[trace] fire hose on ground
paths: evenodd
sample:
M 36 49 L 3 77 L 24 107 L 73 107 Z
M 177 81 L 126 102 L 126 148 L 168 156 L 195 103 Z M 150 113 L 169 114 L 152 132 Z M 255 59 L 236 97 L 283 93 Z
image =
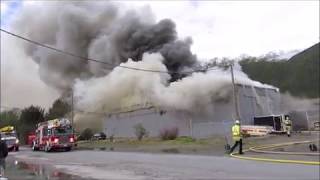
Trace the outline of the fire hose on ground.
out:
M 248 152 L 250 151 L 258 153 L 273 154 L 293 155 L 304 155 L 319 156 L 320 158 L 320 153 L 312 153 L 294 152 L 290 152 L 270 151 L 266 151 L 262 149 L 264 149 L 293 145 L 300 144 L 304 144 L 313 142 L 315 141 L 300 141 L 298 142 L 291 142 L 287 143 L 273 144 L 261 146 L 250 147 L 249 149 L 245 150 L 244 151 L 244 152 Z M 262 161 L 267 162 L 286 163 L 296 164 L 315 165 L 320 165 L 320 162 L 318 161 L 313 161 L 293 160 L 281 159 L 271 158 L 267 158 L 251 157 L 240 155 L 237 153 L 231 153 L 230 156 L 235 158 L 249 160 Z

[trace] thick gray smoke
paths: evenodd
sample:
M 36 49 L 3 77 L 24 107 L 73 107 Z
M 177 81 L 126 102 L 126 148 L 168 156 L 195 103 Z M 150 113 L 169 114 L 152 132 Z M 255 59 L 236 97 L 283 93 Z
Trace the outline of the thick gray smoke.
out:
M 212 101 L 216 101 L 225 98 L 230 98 L 231 86 L 231 79 L 230 72 L 222 69 L 217 69 L 205 73 L 197 72 L 175 82 L 168 83 L 168 80 L 171 78 L 169 74 L 161 73 L 152 73 L 130 70 L 118 67 L 107 75 L 99 78 L 92 78 L 88 80 L 78 80 L 75 84 L 75 94 L 77 101 L 77 108 L 90 112 L 103 112 L 107 113 L 112 112 L 116 109 L 120 109 L 139 104 L 151 103 L 157 107 L 189 111 L 194 111 L 203 108 Z M 135 62 L 129 59 L 129 61 L 120 65 L 129 67 L 151 69 L 159 71 L 166 71 L 167 69 L 163 63 L 164 59 L 160 53 L 155 53 L 151 54 L 145 53 L 141 61 Z M 272 86 L 266 85 L 249 79 L 248 76 L 237 68 L 235 68 L 236 83 L 259 87 L 264 87 L 273 88 Z
M 157 107 L 187 111 L 203 110 L 210 102 L 230 99 L 231 89 L 231 79 L 230 72 L 219 69 L 213 71 L 192 73 L 185 77 L 177 72 L 188 71 L 198 65 L 196 57 L 190 50 L 192 43 L 191 38 L 182 39 L 178 38 L 175 25 L 172 20 L 166 19 L 156 22 L 147 7 L 136 11 L 132 10 L 125 10 L 117 5 L 104 2 L 89 3 L 81 2 L 46 2 L 40 7 L 34 6 L 24 9 L 15 24 L 15 29 L 19 29 L 19 33 L 34 40 L 80 56 L 105 62 L 108 64 L 103 64 L 72 57 L 29 44 L 25 44 L 26 53 L 39 65 L 40 78 L 47 84 L 61 91 L 61 95 L 65 94 L 70 88 L 74 89 L 76 111 L 83 112 L 76 114 L 75 118 L 78 123 L 90 118 L 90 123 L 84 124 L 99 124 L 99 119 L 104 118 L 105 114 L 115 110 L 140 104 L 149 103 Z M 239 68 L 235 67 L 236 83 L 261 87 L 269 86 L 250 80 Z M 168 71 L 171 73 L 154 73 L 132 70 L 119 67 L 112 68 L 117 65 L 128 66 L 134 68 L 162 71 Z M 88 116 L 87 112 L 101 114 Z
M 80 56 L 99 60 L 115 66 L 127 61 L 130 57 L 133 61 L 140 61 L 143 53 L 148 52 L 153 53 L 159 51 L 164 58 L 164 63 L 169 71 L 180 71 L 193 66 L 196 62 L 196 56 L 190 52 L 191 39 L 182 40 L 178 38 L 175 24 L 172 20 L 166 19 L 155 22 L 152 14 L 148 8 L 143 8 L 138 11 L 130 10 L 124 11 L 119 5 L 106 2 L 92 2 L 88 3 L 84 2 L 45 2 L 40 8 L 36 5 L 24 8 L 14 26 L 20 33 L 29 38 Z M 26 52 L 39 66 L 40 78 L 47 84 L 60 90 L 65 91 L 72 87 L 75 79 L 86 79 L 92 77 L 100 77 L 109 73 L 110 69 L 110 65 L 87 61 L 50 51 L 46 49 L 32 45 L 26 43 Z M 182 77 L 176 74 L 172 74 L 171 80 L 175 80 Z
M 9 110 L 14 107 L 21 108 L 28 106 L 32 104 L 40 106 L 46 108 L 50 107 L 55 99 L 61 95 L 54 89 L 49 87 L 44 83 L 40 80 L 37 67 L 33 61 L 28 57 L 25 54 L 20 40 L 1 32 L 1 93 L 0 91 L 1 97 L 1 108 L 5 108 L 5 110 Z

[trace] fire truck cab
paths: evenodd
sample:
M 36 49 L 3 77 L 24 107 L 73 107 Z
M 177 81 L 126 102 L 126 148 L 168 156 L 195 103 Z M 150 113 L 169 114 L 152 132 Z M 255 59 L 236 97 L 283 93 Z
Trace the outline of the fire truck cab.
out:
M 40 123 L 37 126 L 36 133 L 36 137 L 33 141 L 32 145 L 32 149 L 35 151 L 39 150 L 43 150 L 46 152 L 48 152 L 56 150 L 62 150 L 69 151 L 74 147 L 75 143 L 75 137 L 72 126 L 71 125 L 69 120 L 64 118 L 60 118 L 62 119 L 56 119 Z

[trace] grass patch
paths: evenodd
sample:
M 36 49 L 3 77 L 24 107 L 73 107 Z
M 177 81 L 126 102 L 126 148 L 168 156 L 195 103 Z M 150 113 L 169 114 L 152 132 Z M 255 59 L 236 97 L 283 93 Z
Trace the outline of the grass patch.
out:
M 203 139 L 194 139 L 190 137 L 179 137 L 173 140 L 162 140 L 159 138 L 145 138 L 140 141 L 135 138 L 115 138 L 115 142 L 110 142 L 109 140 L 85 141 L 78 141 L 78 149 L 86 150 L 91 149 L 102 149 L 108 151 L 116 150 L 119 151 L 147 152 L 154 152 L 177 153 L 189 153 L 187 152 L 193 153 L 205 151 L 215 149 L 219 146 L 223 147 L 224 143 L 223 139 L 218 137 Z
M 175 141 L 178 143 L 185 144 L 196 143 L 196 140 L 190 137 L 179 137 L 174 140 Z
M 110 142 L 109 140 L 93 141 L 78 141 L 78 149 L 90 149 L 110 151 L 135 152 L 164 153 L 171 153 L 194 154 L 217 155 L 225 155 L 225 148 L 226 141 L 224 137 L 215 136 L 210 138 L 200 139 L 195 139 L 188 137 L 179 137 L 173 140 L 162 140 L 159 138 L 143 138 L 142 141 L 139 141 L 135 138 L 116 138 L 114 142 Z M 246 149 L 253 146 L 257 146 L 275 143 L 285 142 L 288 140 L 286 136 L 273 135 L 269 135 L 264 137 L 249 137 L 243 139 L 243 148 Z M 229 144 L 233 145 L 233 141 L 229 139 Z M 298 138 L 301 140 L 302 138 Z

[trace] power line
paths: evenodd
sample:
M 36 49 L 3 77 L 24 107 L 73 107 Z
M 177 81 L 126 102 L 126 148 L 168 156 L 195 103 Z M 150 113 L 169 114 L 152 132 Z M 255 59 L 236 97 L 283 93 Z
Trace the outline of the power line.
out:
M 9 106 L 1 105 L 0 108 L 1 109 L 5 111 L 6 111 L 7 108 L 8 111 L 13 110 L 20 110 L 20 111 L 24 109 L 24 108 L 15 107 L 13 106 Z M 78 113 L 91 114 L 105 115 L 108 113 L 104 112 L 94 112 L 79 110 L 73 110 Z
M 7 109 L 20 109 L 21 111 L 22 108 L 10 106 L 7 106 L 1 105 L 0 108 Z
M 90 114 L 101 115 L 105 116 L 109 113 L 105 112 L 94 112 L 79 110 L 75 110 L 75 112 L 85 114 Z
M 154 70 L 138 68 L 126 66 L 118 65 L 115 66 L 114 64 L 98 60 L 90 58 L 85 57 L 78 55 L 49 46 L 41 43 L 22 36 L 8 31 L 1 28 L 0 29 L 1 31 L 8 34 L 12 36 L 23 40 L 41 47 L 45 48 L 64 54 L 69 56 L 74 57 L 82 61 L 90 61 L 107 65 L 110 66 L 107 68 L 111 70 L 116 67 L 117 67 L 129 69 L 139 71 L 150 72 L 154 73 L 177 74 L 190 74 L 196 72 L 200 72 L 212 70 L 211 68 L 204 70 L 197 70 L 181 72 L 167 71 Z
M 100 115 L 104 115 L 104 116 L 108 114 L 107 112 L 100 112 L 88 111 L 78 110 L 74 110 L 74 112 L 85 114 L 91 114 Z M 4 111 L 2 112 L 14 110 L 18 110 L 20 111 L 24 109 L 25 108 L 21 108 L 12 106 L 5 106 L 1 105 L 0 108 L 2 110 Z

